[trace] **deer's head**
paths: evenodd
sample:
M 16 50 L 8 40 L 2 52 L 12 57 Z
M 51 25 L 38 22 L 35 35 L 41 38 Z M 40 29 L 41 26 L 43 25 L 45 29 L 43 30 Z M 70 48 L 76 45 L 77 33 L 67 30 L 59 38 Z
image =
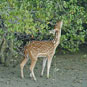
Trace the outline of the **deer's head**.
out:
M 55 26 L 54 31 L 55 29 L 55 32 L 60 30 L 63 24 L 63 21 L 58 21 Z
M 50 30 L 50 33 L 55 34 L 55 33 L 60 31 L 61 27 L 62 27 L 63 21 L 58 21 L 55 26 L 54 30 Z

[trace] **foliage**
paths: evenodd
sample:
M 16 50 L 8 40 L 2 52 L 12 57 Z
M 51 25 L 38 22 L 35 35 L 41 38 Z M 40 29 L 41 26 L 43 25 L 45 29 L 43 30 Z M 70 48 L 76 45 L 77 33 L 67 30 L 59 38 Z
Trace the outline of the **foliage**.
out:
M 58 20 L 63 20 L 64 24 L 63 25 L 62 31 L 61 42 L 60 47 L 71 52 L 75 52 L 75 51 L 79 50 L 79 46 L 84 43 L 86 43 L 87 39 L 86 37 L 87 35 L 87 1 L 85 0 L 7 0 L 3 0 L 1 1 L 0 2 L 0 14 L 2 19 L 3 19 L 6 29 L 5 31 L 4 31 L 1 26 L 0 30 L 0 34 L 2 34 L 0 37 L 2 40 L 2 37 L 6 30 L 7 32 L 8 34 L 5 39 L 10 40 L 12 40 L 13 38 L 14 45 L 18 46 L 16 45 L 23 43 L 21 40 L 21 42 L 16 40 L 15 42 L 14 32 L 15 33 L 20 33 L 33 36 L 35 40 L 42 40 L 53 39 L 53 36 L 49 34 L 49 30 L 53 29 L 55 24 Z

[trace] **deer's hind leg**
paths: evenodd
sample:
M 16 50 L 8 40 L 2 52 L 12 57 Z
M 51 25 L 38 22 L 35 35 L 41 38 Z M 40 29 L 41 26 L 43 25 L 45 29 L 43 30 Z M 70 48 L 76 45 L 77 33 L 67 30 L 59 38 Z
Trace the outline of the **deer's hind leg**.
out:
M 49 74 L 51 65 L 52 59 L 53 56 L 49 57 L 48 56 L 47 68 L 47 78 L 49 78 Z
M 21 78 L 25 78 L 24 77 L 23 71 L 24 67 L 29 59 L 28 56 L 25 56 L 23 60 L 20 65 L 21 71 Z
M 30 71 L 31 71 L 30 75 L 35 81 L 36 79 L 34 72 L 34 68 L 36 64 L 37 60 L 37 59 L 32 58 L 31 60 Z

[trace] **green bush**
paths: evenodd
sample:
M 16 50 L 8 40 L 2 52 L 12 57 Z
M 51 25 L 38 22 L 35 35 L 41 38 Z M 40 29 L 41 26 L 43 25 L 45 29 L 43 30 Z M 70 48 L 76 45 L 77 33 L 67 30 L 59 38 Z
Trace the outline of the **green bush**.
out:
M 62 33 L 60 47 L 71 52 L 75 52 L 75 51 L 79 50 L 79 46 L 84 43 L 86 43 L 87 29 L 87 7 L 86 5 L 87 1 L 85 0 L 6 0 L 8 1 L 2 0 L 0 4 L 0 14 L 3 20 L 8 32 L 12 34 L 10 35 L 14 35 L 11 33 L 17 32 L 29 34 L 33 35 L 36 39 L 36 41 L 38 36 L 38 40 L 43 40 L 45 37 L 45 39 L 49 37 L 49 30 L 53 29 L 55 24 L 58 20 L 63 20 L 64 23 L 62 29 Z M 13 40 L 13 37 L 9 35 L 7 39 L 12 38 Z M 39 37 L 38 33 L 39 31 L 40 35 Z M 52 39 L 53 37 L 50 36 Z M 1 30 L 0 32 L 1 34 Z

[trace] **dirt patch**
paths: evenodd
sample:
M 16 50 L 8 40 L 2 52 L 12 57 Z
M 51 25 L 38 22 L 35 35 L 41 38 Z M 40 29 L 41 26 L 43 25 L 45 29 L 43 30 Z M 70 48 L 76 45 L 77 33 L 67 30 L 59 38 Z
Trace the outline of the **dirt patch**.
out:
M 0 87 L 87 87 L 87 55 L 83 53 L 79 53 L 81 54 L 77 54 L 69 55 L 71 54 L 63 55 L 58 55 L 54 56 L 52 63 L 51 69 L 50 72 L 50 78 L 48 79 L 46 79 L 46 70 L 45 68 L 45 72 L 43 77 L 40 77 L 41 68 L 42 64 L 42 59 L 39 60 L 36 65 L 35 69 L 35 73 L 37 80 L 35 83 L 32 79 L 30 79 L 29 75 L 30 71 L 29 70 L 29 65 L 31 64 L 27 64 L 24 69 L 24 72 L 25 78 L 23 79 L 20 78 L 20 69 L 19 65 L 14 68 L 12 67 L 2 67 L 4 66 L 0 65 Z

